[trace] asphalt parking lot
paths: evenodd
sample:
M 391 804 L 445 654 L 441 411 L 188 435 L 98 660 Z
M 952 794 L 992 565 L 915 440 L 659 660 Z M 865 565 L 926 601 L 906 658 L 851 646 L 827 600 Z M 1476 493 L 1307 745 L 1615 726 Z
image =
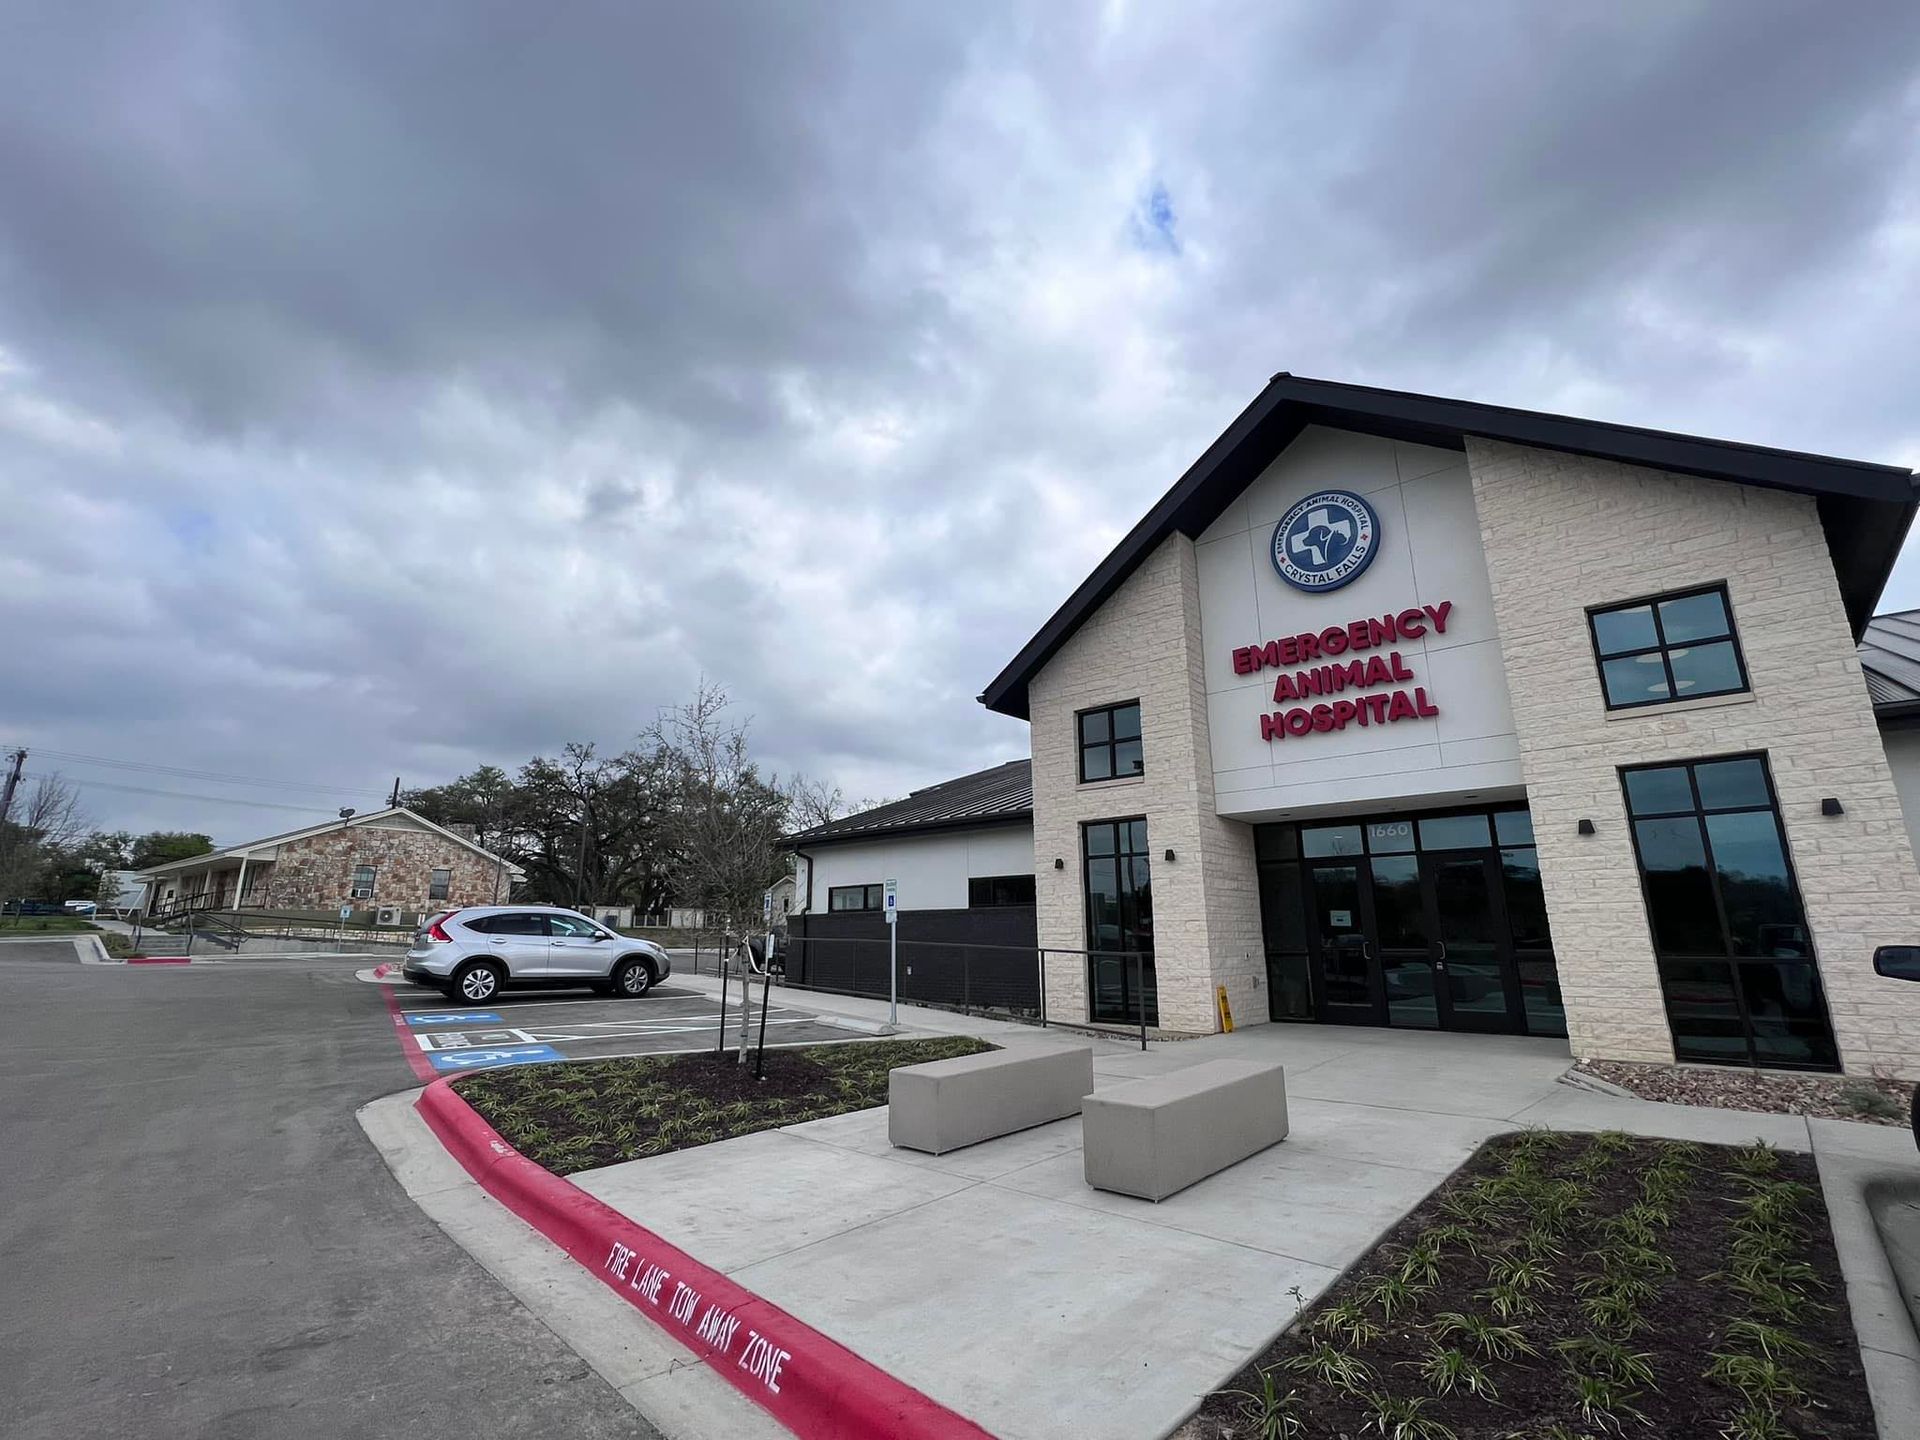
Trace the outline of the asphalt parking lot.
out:
M 434 1072 L 453 1073 L 510 1065 L 715 1049 L 722 1017 L 718 998 L 668 981 L 638 999 L 603 997 L 575 991 L 506 992 L 484 1007 L 461 1006 L 431 990 L 403 983 L 391 987 L 402 1046 L 411 1046 Z M 766 1043 L 770 1047 L 862 1039 L 858 1033 L 823 1021 L 811 1012 L 783 1005 L 776 987 L 766 1011 Z M 737 988 L 725 1014 L 729 1047 L 737 1042 L 739 1015 Z M 749 1039 L 757 1042 L 760 1022 L 761 987 L 753 986 Z

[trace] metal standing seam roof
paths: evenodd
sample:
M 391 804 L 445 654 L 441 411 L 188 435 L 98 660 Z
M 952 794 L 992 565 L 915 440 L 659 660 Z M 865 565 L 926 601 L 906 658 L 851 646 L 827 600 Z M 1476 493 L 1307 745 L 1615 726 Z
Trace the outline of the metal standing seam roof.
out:
M 896 834 L 1013 822 L 1030 819 L 1032 812 L 1031 760 L 1020 759 L 918 790 L 901 799 L 788 836 L 783 843 L 790 848 L 815 843 L 873 838 Z
M 1858 644 L 1858 653 L 1876 716 L 1884 719 L 1909 714 L 1920 715 L 1920 609 L 1874 616 L 1867 625 Z

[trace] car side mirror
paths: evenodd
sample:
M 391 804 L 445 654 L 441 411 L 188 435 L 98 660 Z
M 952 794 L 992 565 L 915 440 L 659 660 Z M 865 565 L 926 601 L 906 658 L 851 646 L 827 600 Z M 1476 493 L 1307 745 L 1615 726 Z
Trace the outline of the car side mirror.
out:
M 1903 980 L 1920 981 L 1920 946 L 1908 945 L 1879 946 L 1874 952 L 1873 959 L 1875 973 L 1883 977 Z

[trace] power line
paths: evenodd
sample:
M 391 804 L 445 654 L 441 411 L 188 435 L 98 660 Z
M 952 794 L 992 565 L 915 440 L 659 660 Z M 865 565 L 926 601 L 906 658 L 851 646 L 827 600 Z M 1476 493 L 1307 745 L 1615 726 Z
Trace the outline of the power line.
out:
M 250 777 L 159 764 L 151 762 L 123 760 L 27 746 L 34 757 L 153 773 L 175 778 L 200 780 L 217 783 L 364 796 L 386 796 L 388 792 L 364 787 Z
M 335 815 L 338 811 L 281 803 L 149 788 L 92 780 L 74 780 L 70 777 L 62 776 L 65 781 L 80 789 L 102 789 L 141 795 L 184 800 L 202 801 L 251 808 L 265 808 L 306 814 Z

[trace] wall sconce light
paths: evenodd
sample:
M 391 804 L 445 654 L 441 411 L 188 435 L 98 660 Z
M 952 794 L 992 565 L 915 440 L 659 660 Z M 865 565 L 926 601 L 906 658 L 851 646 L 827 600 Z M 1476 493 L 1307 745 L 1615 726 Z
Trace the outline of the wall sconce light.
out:
M 1175 861 L 1175 852 L 1170 848 L 1165 850 L 1164 855 L 1165 860 L 1170 863 Z
M 1588 818 L 1583 818 L 1578 821 L 1577 828 L 1577 833 L 1583 836 L 1590 836 L 1596 833 L 1594 823 Z
M 1840 800 L 1835 797 L 1826 797 L 1821 800 L 1821 812 L 1824 817 L 1836 817 L 1844 814 L 1844 810 Z
M 1062 858 L 1056 857 L 1053 863 L 1053 868 L 1060 870 L 1064 870 L 1064 862 Z

